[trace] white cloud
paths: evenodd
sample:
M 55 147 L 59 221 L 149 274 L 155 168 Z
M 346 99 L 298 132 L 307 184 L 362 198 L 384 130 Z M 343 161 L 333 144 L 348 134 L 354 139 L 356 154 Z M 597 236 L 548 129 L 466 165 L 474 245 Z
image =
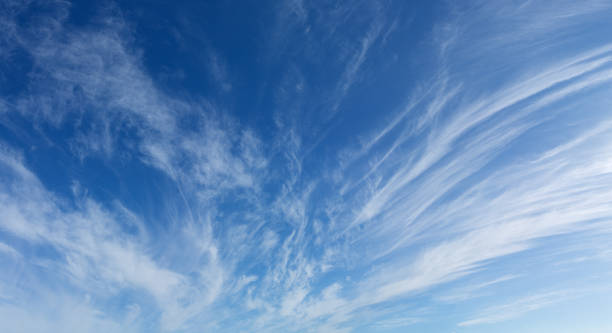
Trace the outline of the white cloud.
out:
M 422 321 L 423 318 L 405 317 L 403 318 L 398 318 L 382 320 L 375 323 L 374 326 L 381 329 L 389 329 L 405 327 L 413 325 Z
M 549 104 L 585 88 L 599 85 L 612 79 L 611 72 L 600 68 L 608 62 L 606 58 L 599 60 L 599 56 L 607 54 L 610 50 L 610 45 L 577 57 L 536 74 L 530 74 L 528 79 L 503 89 L 484 99 L 480 99 L 459 109 L 453 117 L 439 130 L 431 134 L 429 139 L 425 143 L 425 147 L 416 160 L 407 160 L 405 166 L 395 171 L 385 184 L 375 191 L 351 226 L 353 226 L 376 216 L 383 208 L 388 212 L 391 198 L 396 196 L 398 191 L 403 191 L 407 185 L 425 172 L 437 162 L 452 151 L 461 136 L 495 114 L 527 99 L 536 99 L 535 104 L 522 110 L 518 114 L 535 112 Z M 545 91 L 560 83 L 577 79 L 576 88 L 572 85 L 540 96 Z M 502 145 L 498 142 L 490 145 L 490 149 L 497 149 Z M 594 75 L 588 76 L 583 75 L 596 71 Z M 449 96 L 454 96 L 457 92 L 453 90 Z M 470 165 L 466 160 L 461 166 Z M 509 119 L 518 122 L 522 119 Z M 496 155 L 488 154 L 489 159 Z M 474 144 L 480 141 L 473 139 Z
M 300 288 L 292 291 L 285 295 L 282 301 L 280 310 L 280 314 L 287 316 L 293 313 L 295 309 L 304 299 L 308 293 L 308 289 Z
M 110 318 L 91 305 L 87 300 L 77 299 L 64 295 L 54 295 L 34 303 L 26 304 L 22 298 L 17 302 L 6 303 L 0 304 L 0 318 L 3 318 L 3 328 L 11 332 L 20 333 L 40 333 L 54 331 L 60 332 L 75 331 L 91 333 L 114 332 L 123 332 L 121 323 Z
M 610 121 L 584 121 L 584 132 L 571 138 L 543 137 L 540 146 L 526 141 L 525 137 L 565 110 L 571 97 L 583 102 L 612 80 L 610 65 L 612 46 L 607 45 L 573 56 L 561 55 L 552 63 L 532 68 L 519 68 L 512 79 L 483 87 L 483 81 L 461 80 L 455 69 L 456 44 L 465 38 L 459 26 L 452 30 L 453 40 L 445 44 L 440 72 L 413 92 L 413 98 L 386 124 L 344 157 L 335 173 L 326 161 L 314 163 L 306 158 L 314 148 L 305 151 L 298 120 L 277 119 L 278 133 L 270 144 L 207 101 L 185 101 L 165 93 L 152 81 L 132 46 L 122 36 L 130 33 L 119 19 L 94 30 L 68 31 L 64 28 L 65 8 L 51 20 L 32 26 L 33 39 L 3 18 L 0 27 L 32 55 L 40 81 L 31 84 L 31 93 L 15 101 L 15 107 L 33 122 L 65 126 L 66 115 L 93 116 L 91 129 L 77 126 L 69 147 L 83 159 L 98 155 L 108 159 L 117 154 L 118 140 L 128 140 L 126 154 L 164 172 L 177 188 L 164 196 L 168 209 L 151 222 L 119 202 L 103 205 L 75 185 L 73 194 L 78 200 L 75 208 L 44 186 L 21 156 L 7 148 L 0 148 L 0 229 L 29 247 L 46 246 L 57 252 L 57 259 L 33 258 L 32 262 L 44 268 L 48 278 L 65 282 L 79 294 L 86 293 L 102 303 L 122 293 L 146 294 L 155 304 L 128 303 L 119 315 L 98 310 L 98 304 L 79 303 L 76 296 L 67 296 L 76 316 L 62 307 L 56 322 L 43 311 L 26 309 L 26 303 L 0 307 L 1 316 L 28 321 L 27 331 L 117 331 L 117 327 L 137 327 L 142 319 L 160 313 L 161 329 L 171 331 L 199 327 L 216 331 L 221 321 L 233 327 L 275 331 L 349 331 L 363 324 L 362 315 L 374 321 L 371 326 L 386 329 L 408 326 L 422 320 L 419 312 L 400 316 L 387 305 L 456 280 L 458 287 L 432 301 L 452 302 L 472 300 L 482 288 L 492 288 L 516 275 L 505 275 L 465 287 L 463 279 L 513 255 L 546 245 L 546 240 L 565 235 L 580 250 L 592 234 L 610 233 L 612 166 Z M 341 44 L 343 65 L 331 93 L 335 110 L 357 82 L 379 39 L 386 39 L 383 8 L 375 7 L 378 11 L 366 14 L 367 28 L 355 44 Z M 561 300 L 564 294 L 548 293 L 492 308 L 464 322 L 462 326 L 501 321 Z M 228 94 L 233 92 L 226 64 L 214 54 L 210 63 L 212 74 Z M 285 14 L 298 16 L 302 25 L 319 9 L 297 0 L 284 7 Z M 328 17 L 341 18 L 324 27 L 334 42 L 342 38 L 335 29 L 354 15 L 349 8 L 340 7 Z M 572 13 L 555 8 L 551 24 L 537 31 L 550 31 L 549 26 L 559 27 Z M 64 298 L 37 281 L 35 291 L 51 293 L 44 301 L 50 304 Z M 526 151 L 523 159 L 503 155 L 518 142 Z M 0 241 L 0 252 L 19 258 L 18 251 Z M 595 3 L 579 13 L 587 16 L 603 4 Z M 297 90 L 308 90 L 308 80 L 300 76 Z M 135 137 L 127 139 L 117 133 L 127 129 Z M 315 141 L 321 143 L 329 132 L 320 131 Z M 333 184 L 327 184 L 326 174 L 336 174 Z M 609 257 L 610 250 L 602 245 L 598 252 Z M 126 224 L 139 232 L 124 233 Z M 486 36 L 477 45 L 493 42 Z M 279 188 L 264 193 L 266 185 Z M 569 127 L 562 118 L 556 124 Z
M 457 325 L 462 326 L 470 326 L 482 324 L 488 324 L 506 321 L 520 316 L 528 312 L 535 311 L 541 308 L 565 301 L 566 301 L 577 296 L 571 293 L 566 291 L 557 291 L 532 295 L 521 298 L 509 303 L 488 308 L 474 318 L 462 322 Z
M 209 253 L 209 264 L 200 268 L 199 276 L 195 281 L 182 274 L 161 266 L 146 250 L 146 246 L 141 239 L 121 234 L 116 216 L 88 198 L 81 210 L 67 211 L 59 207 L 51 194 L 45 190 L 37 179 L 32 177 L 18 161 L 4 155 L 2 167 L 10 167 L 14 175 L 14 186 L 10 187 L 5 183 L 0 184 L 1 193 L 0 202 L 0 228 L 16 236 L 37 244 L 46 244 L 61 252 L 63 258 L 53 263 L 57 276 L 68 275 L 75 286 L 91 293 L 104 294 L 115 288 L 126 288 L 145 291 L 154 297 L 163 314 L 163 322 L 165 329 L 175 329 L 197 314 L 205 307 L 214 301 L 219 294 L 223 283 L 223 273 L 219 266 L 214 248 Z
M 268 251 L 272 249 L 276 246 L 278 242 L 278 238 L 277 234 L 270 230 L 266 230 L 264 233 L 263 238 L 261 245 L 264 251 Z
M 4 243 L 0 242 L 0 253 L 10 256 L 14 258 L 19 258 L 22 256 L 21 255 L 17 250 L 10 246 Z
M 465 301 L 473 298 L 482 296 L 487 294 L 487 290 L 496 285 L 507 281 L 515 279 L 521 277 L 517 275 L 507 275 L 480 283 L 458 287 L 435 298 L 443 302 L 453 303 Z

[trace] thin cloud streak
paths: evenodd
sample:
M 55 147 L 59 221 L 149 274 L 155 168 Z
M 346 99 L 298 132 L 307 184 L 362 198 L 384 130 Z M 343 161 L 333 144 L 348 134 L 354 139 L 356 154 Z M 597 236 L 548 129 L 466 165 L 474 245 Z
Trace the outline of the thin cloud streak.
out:
M 465 327 L 484 324 L 488 324 L 506 321 L 517 317 L 529 312 L 534 311 L 558 303 L 570 300 L 576 296 L 569 292 L 565 291 L 544 293 L 530 296 L 519 299 L 507 304 L 500 305 L 486 309 L 475 318 L 464 321 L 459 323 L 458 326 Z

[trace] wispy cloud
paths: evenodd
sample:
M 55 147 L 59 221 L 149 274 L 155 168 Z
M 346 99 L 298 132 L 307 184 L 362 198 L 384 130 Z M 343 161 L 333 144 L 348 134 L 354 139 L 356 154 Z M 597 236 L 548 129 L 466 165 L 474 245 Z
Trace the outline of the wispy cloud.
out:
M 15 258 L 19 258 L 21 256 L 19 252 L 12 247 L 6 244 L 2 243 L 0 243 L 0 252 L 4 254 Z
M 437 298 L 438 299 L 444 302 L 452 303 L 464 301 L 468 300 L 472 298 L 481 296 L 486 293 L 487 288 L 497 285 L 497 284 L 512 280 L 521 277 L 516 275 L 506 275 L 492 280 L 480 283 L 469 285 L 463 286 L 450 291 Z
M 382 25 L 381 20 L 383 19 L 377 16 L 365 35 L 361 40 L 360 46 L 358 47 L 357 51 L 354 55 L 348 62 L 338 84 L 338 92 L 336 96 L 334 96 L 335 101 L 332 107 L 332 114 L 339 106 L 348 91 L 357 79 L 357 75 L 359 70 L 365 61 L 369 50 L 378 39 L 382 30 Z
M 5 158 L 4 167 L 11 167 L 4 172 L 13 172 L 14 178 L 11 184 L 3 183 L 0 220 L 2 229 L 37 244 L 51 246 L 62 253 L 61 259 L 53 263 L 59 278 L 64 274 L 76 285 L 95 294 L 103 293 L 110 288 L 133 288 L 146 290 L 157 300 L 158 304 L 164 311 L 165 324 L 169 328 L 177 328 L 197 310 L 210 303 L 218 293 L 223 274 L 216 261 L 213 250 L 209 263 L 201 268 L 205 275 L 195 281 L 191 281 L 182 274 L 160 266 L 146 250 L 146 246 L 136 237 L 123 235 L 120 231 L 120 223 L 113 214 L 90 199 L 86 200 L 81 210 L 67 211 L 59 206 L 52 194 L 44 189 L 36 177 L 24 171 L 24 167 L 15 159 Z M 200 298 L 193 290 L 208 290 L 208 297 Z
M 518 317 L 528 312 L 534 311 L 560 302 L 567 301 L 576 296 L 569 292 L 565 291 L 553 292 L 538 294 L 521 298 L 506 304 L 496 306 L 486 309 L 476 317 L 457 324 L 460 326 L 470 326 L 482 324 L 487 324 L 505 321 Z
M 506 304 L 490 306 L 490 296 L 507 284 L 528 284 L 533 277 L 512 270 L 535 250 L 564 259 L 563 268 L 582 261 L 579 256 L 609 258 L 612 211 L 612 126 L 607 108 L 612 77 L 612 45 L 600 40 L 578 45 L 551 32 L 568 32 L 578 25 L 601 22 L 610 5 L 600 1 L 549 9 L 538 3 L 456 5 L 431 12 L 441 20 L 432 27 L 413 27 L 432 39 L 421 45 L 432 57 L 416 79 L 389 83 L 405 87 L 405 98 L 394 102 L 396 113 L 381 110 L 359 113 L 375 119 L 338 126 L 351 117 L 352 93 L 378 67 L 390 62 L 385 47 L 401 53 L 404 33 L 408 33 L 393 3 L 360 3 L 354 6 L 292 1 L 273 8 L 274 25 L 254 57 L 286 75 L 257 75 L 262 92 L 243 94 L 231 80 L 236 70 L 218 49 L 206 51 L 210 76 L 219 83 L 221 98 L 208 100 L 174 95 L 156 84 L 126 16 L 107 13 L 92 26 L 80 27 L 70 22 L 70 4 L 61 2 L 23 27 L 16 16 L 27 3 L 10 2 L 0 17 L 0 58 L 9 59 L 17 48 L 29 58 L 22 92 L 0 97 L 0 264 L 17 268 L 0 272 L 0 318 L 13 318 L 5 325 L 15 331 L 193 331 L 342 332 L 398 329 L 424 323 L 439 309 L 461 302 L 479 305 L 484 310 L 459 323 L 459 327 L 501 322 L 577 296 L 568 290 L 509 297 Z M 254 110 L 270 108 L 252 123 L 235 117 L 220 100 L 246 97 L 260 100 Z M 63 161 L 49 168 L 68 165 L 66 191 L 53 185 L 64 181 L 39 165 L 49 154 Z M 531 49 L 529 64 L 490 53 Z M 103 175 L 94 181 L 73 170 Z M 530 258 L 545 267 L 548 259 Z M 564 52 L 549 56 L 561 44 Z M 279 25 L 292 21 L 284 31 Z
M 375 326 L 378 328 L 383 329 L 388 329 L 405 327 L 413 325 L 416 323 L 418 323 L 423 320 L 421 318 L 417 318 L 407 317 L 408 318 L 404 318 L 390 319 L 377 322 Z

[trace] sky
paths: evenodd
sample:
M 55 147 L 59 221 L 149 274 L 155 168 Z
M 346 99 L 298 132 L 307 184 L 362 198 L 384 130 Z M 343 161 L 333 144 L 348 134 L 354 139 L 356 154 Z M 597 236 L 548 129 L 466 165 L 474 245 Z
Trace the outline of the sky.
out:
M 3 332 L 367 332 L 611 332 L 612 324 L 612 2 L 595 0 L 421 1 L 364 0 L 212 1 L 133 1 L 3 0 L 0 4 L 0 327 Z

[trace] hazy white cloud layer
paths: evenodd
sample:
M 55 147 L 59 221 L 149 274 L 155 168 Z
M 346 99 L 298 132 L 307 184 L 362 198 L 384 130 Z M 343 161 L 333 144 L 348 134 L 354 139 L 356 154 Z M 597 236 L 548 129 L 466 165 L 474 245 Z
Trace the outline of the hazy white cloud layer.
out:
M 81 4 L 64 1 L 43 2 L 8 0 L 0 8 L 0 154 L 0 327 L 6 332 L 345 332 L 494 331 L 521 321 L 554 331 L 558 326 L 529 315 L 557 308 L 575 312 L 577 320 L 595 320 L 571 304 L 590 304 L 594 316 L 612 305 L 597 295 L 612 295 L 612 122 L 612 41 L 604 31 L 611 31 L 612 2 L 528 1 L 440 3 L 431 7 L 388 1 L 337 3 L 300 1 L 263 5 L 260 19 L 219 37 L 209 23 L 204 29 L 189 8 L 178 10 L 178 23 L 147 23 L 146 6 L 135 9 L 108 2 L 83 11 Z M 596 323 L 610 326 L 609 318 Z

